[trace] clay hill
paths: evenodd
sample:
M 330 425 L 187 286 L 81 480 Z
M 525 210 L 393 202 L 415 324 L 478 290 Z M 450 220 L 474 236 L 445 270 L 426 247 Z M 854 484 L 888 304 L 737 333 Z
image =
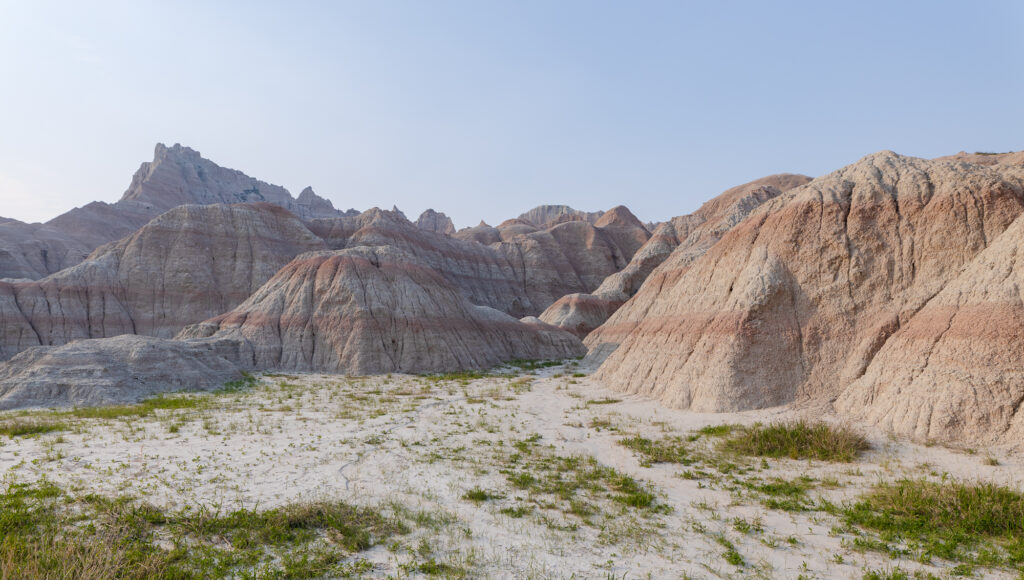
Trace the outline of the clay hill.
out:
M 127 333 L 171 338 L 185 326 L 227 311 L 242 302 L 295 256 L 306 251 L 326 248 L 326 244 L 307 229 L 291 212 L 267 203 L 229 205 L 183 205 L 161 215 L 125 239 L 102 246 L 83 262 L 38 281 L 9 284 L 0 281 L 0 361 L 32 346 L 64 344 L 76 339 L 109 337 Z
M 391 372 L 435 372 L 488 367 L 509 359 L 543 359 L 581 356 L 586 352 L 581 343 L 569 334 L 534 320 L 521 321 L 492 308 L 473 304 L 430 265 L 395 247 L 381 246 L 303 254 L 286 266 L 248 300 L 228 313 L 185 330 L 179 338 L 208 338 L 213 341 L 227 340 L 239 345 L 237 360 L 250 367 L 360 374 Z
M 856 414 L 875 397 L 888 397 L 869 416 L 909 433 L 908 424 L 929 424 L 933 436 L 958 436 L 904 410 L 919 405 L 911 389 L 902 390 L 888 379 L 909 381 L 907 363 L 932 370 L 913 383 L 920 393 L 930 384 L 940 390 L 931 396 L 946 401 L 937 410 L 953 402 L 981 378 L 960 377 L 949 385 L 935 378 L 956 368 L 948 358 L 964 345 L 941 327 L 954 303 L 968 325 L 981 326 L 989 319 L 980 315 L 1005 288 L 991 278 L 959 277 L 990 259 L 1006 273 L 1014 268 L 996 255 L 1010 255 L 1017 241 L 1007 229 L 1024 210 L 1024 166 L 1009 164 L 980 165 L 953 160 L 923 160 L 886 151 L 865 157 L 856 163 L 765 202 L 695 261 L 677 249 L 660 268 L 681 270 L 657 282 L 652 277 L 607 323 L 625 322 L 631 327 L 598 371 L 598 378 L 621 390 L 654 396 L 668 405 L 702 411 L 744 410 L 796 402 L 829 402 L 841 396 L 839 409 Z M 982 357 L 1000 351 L 993 343 L 1015 344 L 1004 325 L 988 331 L 991 345 L 979 340 L 974 355 Z M 1014 408 L 1008 389 L 1001 395 L 988 398 L 978 413 Z M 929 334 L 914 349 L 900 351 L 899 342 Z M 1012 375 L 994 371 L 995 381 L 1012 381 Z M 960 301 L 973 300 L 980 308 Z
M 626 267 L 608 276 L 593 293 L 575 293 L 565 295 L 545 310 L 539 318 L 544 321 L 584 337 L 603 324 L 622 304 L 636 293 L 647 278 L 671 253 L 681 246 L 680 255 L 691 261 L 704 253 L 727 231 L 741 221 L 763 202 L 773 198 L 783 192 L 810 181 L 810 177 L 792 174 L 780 174 L 766 177 L 730 189 L 704 204 L 695 213 L 673 218 L 659 225 L 650 238 L 635 253 Z M 588 344 L 620 340 L 611 335 L 624 329 L 624 320 L 602 329 L 605 337 L 589 339 Z M 657 284 L 663 283 L 660 277 L 677 275 L 678 270 L 659 273 Z
M 100 245 L 128 236 L 157 216 L 177 206 L 189 204 L 226 204 L 244 202 L 267 202 L 289 210 L 301 219 L 350 215 L 334 209 L 331 202 L 316 195 L 311 188 L 306 188 L 296 200 L 284 188 L 257 180 L 239 171 L 222 167 L 204 158 L 196 151 L 177 144 L 171 147 L 157 143 L 153 161 L 143 163 L 120 200 L 115 203 L 93 202 L 65 213 L 43 224 L 27 224 L 14 220 L 0 221 L 0 279 L 38 279 L 79 263 Z

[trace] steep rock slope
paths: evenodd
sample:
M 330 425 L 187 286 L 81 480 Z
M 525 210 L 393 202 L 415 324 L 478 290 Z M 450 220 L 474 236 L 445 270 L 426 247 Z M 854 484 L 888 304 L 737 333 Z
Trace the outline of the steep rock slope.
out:
M 352 210 L 343 213 L 334 209 L 331 202 L 318 196 L 309 187 L 295 200 L 284 188 L 257 180 L 239 171 L 222 167 L 204 158 L 196 151 L 177 144 L 171 147 L 157 143 L 153 161 L 143 163 L 132 179 L 130 186 L 117 203 L 93 202 L 65 213 L 44 224 L 16 224 L 0 223 L 0 278 L 40 278 L 81 262 L 93 250 L 103 244 L 126 237 L 159 215 L 177 206 L 189 204 L 225 204 L 263 201 L 282 207 L 305 219 L 351 215 Z
M 836 400 L 836 410 L 897 434 L 925 441 L 930 440 L 987 443 L 1003 440 L 1019 442 L 1024 434 L 1024 416 L 1020 412 L 1024 396 L 1024 257 L 1024 215 L 1019 218 L 922 309 L 898 329 L 873 358 L 864 375 L 856 381 Z
M 186 325 L 201 321 L 235 307 L 299 253 L 326 248 L 324 242 L 312 234 L 293 214 L 271 204 L 180 206 L 160 216 L 129 237 L 97 249 L 85 262 L 35 282 L 14 284 L 0 283 L 0 361 L 30 346 L 63 344 L 75 339 L 108 337 L 123 334 L 139 334 L 171 338 Z
M 114 338 L 79 341 L 59 347 L 35 347 L 0 365 L 0 410 L 34 407 L 57 407 L 132 403 L 151 395 L 174 390 L 206 390 L 222 386 L 225 382 L 240 378 L 241 374 L 236 365 L 220 355 L 217 345 L 198 342 L 184 342 L 140 336 L 122 336 Z
M 695 213 L 674 218 L 658 226 L 654 233 L 635 253 L 629 264 L 621 270 L 608 276 L 592 294 L 579 293 L 563 296 L 542 313 L 541 320 L 572 332 L 582 337 L 588 336 L 587 345 L 621 341 L 622 333 L 633 326 L 626 321 L 620 320 L 602 329 L 603 336 L 588 337 L 591 332 L 606 322 L 626 300 L 633 296 L 651 273 L 680 245 L 684 246 L 686 259 L 677 261 L 678 268 L 703 254 L 728 231 L 762 203 L 794 187 L 807 183 L 812 178 L 794 174 L 777 174 L 729 189 L 701 206 Z
M 455 234 L 456 232 L 453 222 L 447 215 L 442 212 L 437 212 L 432 209 L 426 209 L 419 217 L 416 222 L 417 226 L 423 229 L 434 232 L 449 235 Z
M 459 290 L 425 262 L 399 249 L 385 246 L 365 247 L 300 255 L 239 307 L 210 321 L 187 328 L 179 338 L 206 338 L 214 342 L 226 340 L 239 345 L 238 359 L 255 368 L 354 373 L 413 372 L 437 372 L 489 367 L 504 360 L 520 358 L 563 358 L 581 355 L 586 350 L 574 336 L 546 325 L 524 323 L 491 308 L 471 304 Z
M 952 161 L 930 161 L 881 152 L 769 201 L 724 235 L 706 254 L 687 265 L 677 279 L 649 280 L 619 313 L 639 323 L 600 367 L 597 376 L 614 388 L 653 395 L 669 405 L 703 411 L 739 410 L 776 405 L 799 399 L 830 399 L 862 374 L 887 338 L 934 296 L 1021 213 L 1024 195 L 1024 168 L 1003 165 L 988 167 Z

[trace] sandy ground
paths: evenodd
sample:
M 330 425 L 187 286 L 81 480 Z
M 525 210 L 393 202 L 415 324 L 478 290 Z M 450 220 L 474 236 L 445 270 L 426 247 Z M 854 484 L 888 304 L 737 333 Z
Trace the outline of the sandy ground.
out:
M 697 465 L 657 464 L 648 466 L 618 441 L 630 435 L 687 437 L 706 425 L 776 421 L 789 416 L 783 408 L 731 414 L 702 414 L 666 409 L 655 402 L 610 391 L 569 367 L 552 367 L 512 377 L 438 381 L 412 376 L 353 378 L 323 375 L 265 376 L 252 392 L 218 396 L 212 409 L 161 412 L 156 416 L 118 420 L 81 420 L 72 431 L 0 440 L 0 473 L 6 481 L 33 481 L 44 477 L 75 490 L 107 494 L 130 494 L 162 506 L 265 507 L 298 500 L 330 498 L 365 504 L 385 504 L 428 513 L 433 524 L 359 555 L 375 563 L 374 576 L 403 576 L 400 567 L 418 550 L 469 571 L 471 577 L 516 578 L 702 578 L 725 577 L 803 578 L 861 578 L 866 569 L 923 569 L 940 576 L 949 575 L 949 565 L 934 561 L 928 565 L 855 549 L 851 532 L 840 529 L 838 519 L 823 512 L 767 509 L 745 483 L 805 477 L 816 483 L 810 495 L 842 502 L 877 482 L 907 477 L 983 479 L 1020 486 L 1024 465 L 1008 453 L 920 446 L 882 436 L 871 436 L 874 449 L 852 465 L 790 460 L 739 460 Z M 597 493 L 581 496 L 585 505 L 576 512 L 557 498 L 532 495 L 510 484 L 510 475 L 525 470 L 521 455 L 536 458 L 590 457 L 645 484 L 669 510 L 633 509 Z M 485 490 L 498 498 L 482 502 L 463 498 L 470 489 Z M 725 543 L 732 543 L 744 562 L 738 566 L 724 559 Z M 714 440 L 702 436 L 688 444 L 713 450 Z M 985 570 L 984 576 L 1017 577 L 1009 572 Z

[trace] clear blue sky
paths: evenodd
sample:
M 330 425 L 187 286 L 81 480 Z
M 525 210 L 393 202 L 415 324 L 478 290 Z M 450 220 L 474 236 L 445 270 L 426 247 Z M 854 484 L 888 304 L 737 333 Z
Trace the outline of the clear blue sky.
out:
M 780 2 L 389 0 L 314 2 L 143 1 L 107 2 L 0 0 L 0 215 L 38 221 L 93 200 L 116 201 L 157 142 L 187 144 L 218 163 L 293 190 L 309 185 L 342 208 L 398 205 L 412 218 L 428 206 L 449 213 L 460 227 L 485 219 L 492 224 L 541 203 L 567 203 L 588 211 L 625 203 L 646 221 L 687 213 L 723 189 L 763 175 L 786 171 L 821 175 L 882 148 L 926 158 L 963 150 L 1002 151 L 1024 148 L 1024 2 Z

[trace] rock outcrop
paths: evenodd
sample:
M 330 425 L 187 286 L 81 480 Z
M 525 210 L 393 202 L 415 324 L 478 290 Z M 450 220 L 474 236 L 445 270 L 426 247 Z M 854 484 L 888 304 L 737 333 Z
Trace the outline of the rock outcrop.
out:
M 267 202 L 286 209 L 305 219 L 351 215 L 355 211 L 343 212 L 335 210 L 331 202 L 319 197 L 309 188 L 303 191 L 299 199 L 293 199 L 285 188 L 257 180 L 239 171 L 222 167 L 204 158 L 196 151 L 177 144 L 171 147 L 157 144 L 153 161 L 143 163 L 120 200 L 115 203 L 94 202 L 67 212 L 44 224 L 19 224 L 0 223 L 0 278 L 41 278 L 79 263 L 100 245 L 126 237 L 159 215 L 177 206 L 189 204 L 228 204 L 244 202 Z
M 228 341 L 239 346 L 237 359 L 252 368 L 334 372 L 357 374 L 393 372 L 423 373 L 488 367 L 509 359 L 565 358 L 583 355 L 585 348 L 574 336 L 540 323 L 525 323 L 494 309 L 470 303 L 460 291 L 427 263 L 397 248 L 383 246 L 301 254 L 239 307 L 210 321 L 187 328 L 179 338 L 206 338 L 211 342 Z
M 601 334 L 590 337 L 590 333 L 605 323 L 625 301 L 634 295 L 650 274 L 668 258 L 679 246 L 683 247 L 671 271 L 663 271 L 660 276 L 675 277 L 696 258 L 702 255 L 728 231 L 764 202 L 775 197 L 781 193 L 810 181 L 810 177 L 793 174 L 779 174 L 766 177 L 729 189 L 706 203 L 693 214 L 677 217 L 661 224 L 654 233 L 636 252 L 627 266 L 607 277 L 593 293 L 576 293 L 563 296 L 542 313 L 541 320 L 587 338 L 588 346 L 620 342 L 623 337 L 638 321 L 621 318 L 601 329 Z M 619 223 L 631 221 L 626 218 L 621 218 Z
M 108 337 L 123 334 L 138 334 L 170 338 L 187 325 L 215 316 L 238 305 L 299 253 L 326 248 L 325 243 L 310 232 L 293 214 L 269 203 L 227 205 L 182 205 L 160 216 L 130 236 L 97 249 L 86 261 L 38 281 L 14 284 L 0 283 L 0 361 L 30 346 L 64 344 L 76 339 Z
M 451 219 L 445 214 L 441 212 L 437 212 L 432 209 L 426 209 L 419 217 L 416 222 L 417 226 L 426 230 L 447 235 L 451 235 L 456 233 L 454 225 Z
M 528 222 L 538 227 L 543 228 L 549 227 L 558 223 L 562 223 L 575 220 L 584 221 L 593 224 L 606 212 L 587 212 L 578 210 L 566 205 L 540 205 L 520 215 L 517 219 Z
M 132 403 L 149 396 L 173 390 L 207 390 L 221 387 L 225 382 L 242 378 L 239 369 L 218 352 L 218 345 L 199 342 L 186 342 L 138 336 L 122 336 L 114 338 L 78 341 L 59 347 L 36 347 L 23 352 L 0 367 L 0 410 L 34 407 L 59 407 Z
M 1024 167 L 1008 165 L 983 166 L 952 161 L 930 161 L 881 152 L 766 202 L 728 232 L 701 257 L 687 264 L 676 278 L 649 279 L 640 290 L 612 319 L 640 320 L 599 368 L 596 376 L 615 389 L 655 396 L 669 405 L 703 411 L 728 411 L 764 407 L 802 400 L 830 400 L 863 375 L 881 347 L 1014 221 L 1024 208 Z M 681 247 L 661 267 L 672 269 Z
M 1024 220 L 1021 216 L 924 307 L 906 321 L 894 320 L 897 329 L 873 357 L 865 373 L 839 397 L 834 407 L 842 413 L 869 422 L 886 431 L 920 440 L 982 444 L 1024 441 L 1024 414 L 1020 413 L 1024 395 L 1024 246 Z
M 568 293 L 592 290 L 606 277 L 626 265 L 632 256 L 630 251 L 640 238 L 650 237 L 645 228 L 610 219 L 607 227 L 600 228 L 583 221 L 566 222 L 543 230 L 519 220 L 509 220 L 497 228 L 484 225 L 478 226 L 473 236 L 465 236 L 465 230 L 449 236 L 417 227 L 398 213 L 374 208 L 357 217 L 313 220 L 308 224 L 311 230 L 326 241 L 331 250 L 364 246 L 391 246 L 401 249 L 436 270 L 463 293 L 472 303 L 491 307 L 516 317 L 535 316 L 560 297 Z M 493 243 L 485 245 L 473 239 L 484 232 Z

